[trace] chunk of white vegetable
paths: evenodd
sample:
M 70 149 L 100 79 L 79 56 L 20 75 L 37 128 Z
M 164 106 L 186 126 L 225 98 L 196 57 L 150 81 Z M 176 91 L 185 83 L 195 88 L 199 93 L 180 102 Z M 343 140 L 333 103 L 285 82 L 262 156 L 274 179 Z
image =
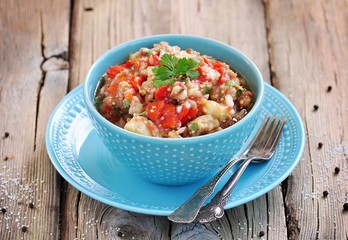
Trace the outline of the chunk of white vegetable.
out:
M 130 104 L 129 110 L 129 114 L 138 114 L 142 112 L 143 110 L 143 105 L 137 96 L 133 96 L 132 100 Z
M 170 97 L 174 99 L 181 100 L 185 100 L 187 97 L 188 96 L 187 91 L 187 87 L 181 82 L 175 82 L 172 88 L 172 90 L 170 94 Z
M 234 102 L 232 96 L 229 94 L 228 93 L 225 97 L 225 103 L 228 107 L 229 106 L 233 107 L 234 106 Z
M 232 118 L 231 106 L 224 106 L 214 101 L 208 100 L 204 100 L 206 101 L 202 101 L 203 111 L 205 114 L 210 115 L 211 115 L 216 118 L 220 121 L 223 122 L 227 120 Z
M 201 135 L 213 132 L 217 129 L 219 128 L 219 122 L 217 119 L 210 115 L 203 115 L 198 117 L 192 121 L 188 123 L 188 127 L 191 134 L 195 136 Z
M 132 132 L 148 136 L 159 136 L 159 132 L 157 126 L 151 121 L 144 117 L 140 116 L 134 116 L 130 121 L 125 124 L 124 129 L 125 129 Z
M 220 77 L 221 75 L 218 71 L 212 68 L 207 65 L 203 65 L 202 67 L 201 65 L 201 70 L 203 74 L 204 75 L 209 79 L 215 84 Z

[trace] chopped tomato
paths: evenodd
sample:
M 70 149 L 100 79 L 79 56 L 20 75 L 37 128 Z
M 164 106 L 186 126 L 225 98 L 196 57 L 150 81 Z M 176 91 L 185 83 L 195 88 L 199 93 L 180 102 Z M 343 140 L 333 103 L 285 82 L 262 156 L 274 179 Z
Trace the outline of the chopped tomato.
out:
M 166 103 L 162 100 L 160 101 L 156 101 L 148 104 L 146 108 L 147 117 L 151 120 L 154 121 L 158 120 L 160 116 L 160 114 L 165 104 Z
M 176 110 L 174 105 L 169 103 L 165 103 L 162 110 L 160 114 L 160 117 L 158 122 L 161 127 L 166 128 L 172 128 L 178 126 L 178 125 L 180 122 L 178 118 L 177 117 Z
M 145 63 L 147 64 L 147 61 L 148 57 L 144 56 L 142 57 L 137 58 L 134 62 L 134 67 L 135 65 L 136 70 L 139 70 L 144 62 Z
M 198 70 L 199 74 L 198 78 L 197 78 L 200 83 L 207 81 L 207 79 L 205 75 L 203 73 L 201 67 L 199 67 L 198 69 L 197 67 L 197 72 Z
M 175 110 L 175 106 L 173 104 L 165 103 L 164 100 L 159 100 L 161 101 L 156 101 L 148 104 L 147 109 L 146 107 L 147 116 L 148 118 L 156 123 L 156 125 L 160 125 L 160 127 L 165 128 L 170 128 L 178 126 L 180 122 L 178 118 Z
M 128 60 L 124 65 L 125 68 L 128 68 L 134 65 L 134 63 L 130 60 Z
M 108 87 L 107 91 L 111 93 L 113 93 L 117 92 L 118 84 L 112 84 Z
M 220 84 L 224 83 L 228 81 L 228 78 L 227 80 L 225 76 L 226 72 L 226 68 L 225 66 L 222 62 L 218 61 L 217 61 L 212 63 L 213 68 L 221 74 L 218 81 Z
M 130 79 L 130 83 L 135 90 L 138 91 L 140 86 L 145 80 L 146 77 L 143 75 L 136 76 L 132 75 Z
M 130 67 L 134 65 L 134 63 L 130 60 L 129 59 L 126 63 L 119 65 L 112 66 L 108 69 L 106 73 L 109 76 L 107 77 L 113 78 L 119 73 L 123 71 L 125 69 Z
M 168 111 L 164 113 L 164 114 L 160 119 L 160 123 L 163 128 L 172 128 L 178 126 L 178 125 L 180 122 L 177 117 L 175 113 L 175 112 Z M 173 105 L 174 109 L 176 108 Z
M 154 54 L 151 56 L 153 56 L 154 66 L 160 65 L 159 64 L 160 59 L 158 55 Z
M 221 74 L 223 74 L 225 71 L 226 70 L 224 65 L 219 61 L 214 62 L 212 64 L 213 68 L 219 72 Z
M 185 116 L 183 116 L 180 120 L 182 124 L 185 124 L 196 117 L 198 110 L 197 108 L 191 107 Z
M 129 82 L 130 80 L 130 83 L 135 90 L 138 91 L 139 87 L 136 77 L 136 76 L 133 75 L 131 76 Z
M 183 105 L 181 111 L 178 115 L 178 119 L 181 121 L 183 117 L 185 117 L 188 113 L 190 108 L 188 108 L 184 106 Z
M 166 103 L 163 108 L 162 110 L 160 119 L 159 124 L 164 128 L 169 128 L 176 127 L 179 123 L 180 122 L 178 118 L 177 118 L 175 106 L 173 105 L 174 104 Z
M 108 77 L 113 78 L 115 78 L 116 75 L 121 72 L 125 69 L 125 67 L 121 65 L 114 65 L 116 66 L 112 66 L 107 70 L 106 75 L 107 73 Z
M 169 103 L 165 103 L 162 110 L 162 115 L 163 115 L 168 112 L 175 114 L 176 114 L 175 106 L 174 105 Z
M 117 92 L 119 83 L 126 80 L 126 77 L 124 76 L 120 76 L 122 77 L 119 77 L 114 81 L 112 83 L 107 89 L 107 91 L 111 93 L 112 94 L 116 93 Z
M 208 65 L 210 66 L 211 65 L 209 61 L 207 61 L 209 60 L 204 57 L 203 58 L 204 62 Z
M 154 53 L 148 58 L 147 62 L 149 66 L 156 66 L 158 65 L 160 60 L 158 55 L 156 54 L 158 53 Z
M 169 97 L 170 93 L 168 89 L 169 89 L 169 85 L 165 85 L 157 88 L 154 96 L 156 100 L 161 100 Z

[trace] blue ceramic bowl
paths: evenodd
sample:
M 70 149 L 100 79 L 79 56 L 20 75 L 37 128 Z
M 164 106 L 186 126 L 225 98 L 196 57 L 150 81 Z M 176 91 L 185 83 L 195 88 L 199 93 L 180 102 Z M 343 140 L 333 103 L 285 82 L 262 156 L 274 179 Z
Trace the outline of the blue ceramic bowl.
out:
M 213 173 L 232 157 L 243 145 L 253 129 L 258 117 L 264 92 L 263 80 L 259 70 L 251 60 L 239 51 L 226 44 L 210 39 L 196 36 L 184 35 L 155 35 L 126 42 L 115 47 L 107 52 L 94 63 L 89 71 L 84 84 L 84 96 L 87 110 L 101 140 L 114 156 L 115 160 L 125 165 L 129 170 L 154 183 L 169 185 L 182 185 L 194 182 Z M 252 91 L 256 95 L 256 100 L 252 109 L 243 119 L 232 126 L 218 132 L 196 137 L 176 139 L 157 138 L 140 135 L 123 129 L 114 125 L 99 114 L 94 105 L 94 94 L 98 81 L 111 65 L 119 64 L 125 62 L 130 54 L 144 47 L 152 48 L 154 43 L 158 43 L 163 40 L 172 45 L 176 45 L 184 49 L 190 48 L 223 61 L 227 63 L 240 74 L 245 77 Z

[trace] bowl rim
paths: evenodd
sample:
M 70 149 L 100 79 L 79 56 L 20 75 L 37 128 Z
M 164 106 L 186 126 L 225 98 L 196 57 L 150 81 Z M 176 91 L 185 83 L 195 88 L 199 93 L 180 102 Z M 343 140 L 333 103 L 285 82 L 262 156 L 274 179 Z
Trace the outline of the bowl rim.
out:
M 260 110 L 264 95 L 264 81 L 261 72 L 253 61 L 249 57 L 239 50 L 221 41 L 202 36 L 186 34 L 160 34 L 156 35 L 151 35 L 134 39 L 118 44 L 101 55 L 92 65 L 89 69 L 84 82 L 83 90 L 84 100 L 89 113 L 99 121 L 100 121 L 107 126 L 132 138 L 138 140 L 143 140 L 147 142 L 154 142 L 163 141 L 167 143 L 185 142 L 185 143 L 194 142 L 200 142 L 204 139 L 214 139 L 219 136 L 227 134 L 237 128 L 246 121 L 254 116 Z M 219 131 L 203 135 L 185 138 L 167 138 L 148 136 L 126 130 L 112 123 L 102 116 L 96 109 L 93 102 L 89 97 L 89 88 L 88 88 L 92 73 L 104 59 L 110 54 L 128 45 L 144 40 L 149 40 L 153 38 L 162 38 L 160 37 L 171 38 L 184 38 L 208 41 L 214 44 L 220 45 L 228 48 L 241 57 L 250 67 L 255 73 L 260 84 L 257 84 L 258 96 L 252 108 L 245 117 L 233 125 Z

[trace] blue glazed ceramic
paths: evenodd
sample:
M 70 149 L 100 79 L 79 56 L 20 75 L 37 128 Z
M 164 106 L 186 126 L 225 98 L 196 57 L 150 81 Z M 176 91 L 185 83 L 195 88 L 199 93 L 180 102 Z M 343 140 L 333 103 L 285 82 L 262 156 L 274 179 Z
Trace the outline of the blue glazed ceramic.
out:
M 115 157 L 109 152 L 98 136 L 96 131 L 89 118 L 83 98 L 83 86 L 81 85 L 64 97 L 52 113 L 46 129 L 46 147 L 52 163 L 61 176 L 73 186 L 85 194 L 95 199 L 111 206 L 130 211 L 147 214 L 168 216 L 185 201 L 202 185 L 212 176 L 208 176 L 192 184 L 181 186 L 169 186 L 154 184 L 131 172 L 118 161 L 115 161 Z M 246 203 L 268 192 L 281 183 L 293 170 L 299 162 L 304 148 L 305 140 L 304 126 L 299 115 L 293 105 L 279 91 L 265 83 L 265 94 L 259 120 L 250 136 L 254 136 L 257 129 L 265 115 L 274 114 L 285 116 L 287 120 L 284 126 L 281 138 L 275 153 L 271 160 L 260 164 L 250 164 L 238 183 L 224 209 L 228 209 Z M 215 191 L 214 195 L 228 179 L 236 168 L 233 168 L 224 178 Z M 135 151 L 136 146 L 132 146 L 131 151 Z
M 86 108 L 102 142 L 115 157 L 112 161 L 118 161 L 134 173 L 154 183 L 169 185 L 183 185 L 197 181 L 214 172 L 232 157 L 242 146 L 248 138 L 256 123 L 258 118 L 264 93 L 264 86 L 262 77 L 256 65 L 247 57 L 237 50 L 226 44 L 206 38 L 187 35 L 156 35 L 127 42 L 117 46 L 104 54 L 93 64 L 86 78 L 84 86 L 84 97 Z M 94 94 L 98 81 L 110 66 L 125 62 L 130 54 L 144 47 L 152 48 L 154 43 L 158 43 L 163 40 L 172 45 L 177 45 L 183 49 L 190 48 L 228 63 L 232 68 L 245 77 L 256 98 L 255 104 L 246 117 L 234 125 L 219 132 L 191 138 L 169 139 L 150 137 L 132 133 L 114 125 L 99 114 L 94 106 Z

